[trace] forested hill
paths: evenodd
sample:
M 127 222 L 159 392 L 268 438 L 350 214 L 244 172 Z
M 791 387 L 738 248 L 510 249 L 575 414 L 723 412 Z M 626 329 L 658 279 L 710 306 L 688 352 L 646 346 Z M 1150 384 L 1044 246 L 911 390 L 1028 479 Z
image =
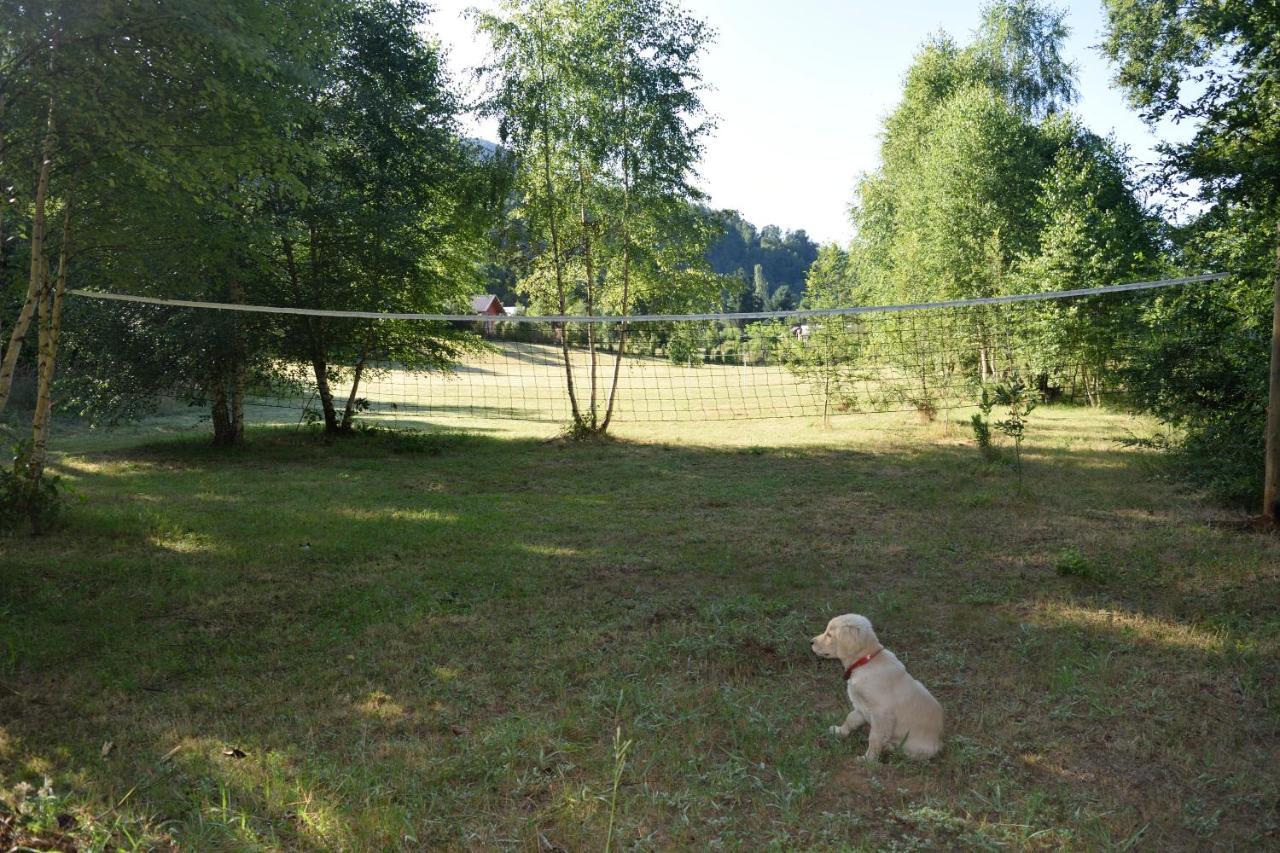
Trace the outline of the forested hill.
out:
M 727 295 L 725 309 L 757 310 L 795 307 L 803 293 L 807 271 L 818 255 L 818 246 L 803 229 L 784 232 L 776 225 L 767 225 L 759 230 L 736 212 L 727 210 L 718 212 L 724 225 L 722 233 L 708 248 L 707 258 L 714 273 L 731 277 L 742 283 L 742 291 Z

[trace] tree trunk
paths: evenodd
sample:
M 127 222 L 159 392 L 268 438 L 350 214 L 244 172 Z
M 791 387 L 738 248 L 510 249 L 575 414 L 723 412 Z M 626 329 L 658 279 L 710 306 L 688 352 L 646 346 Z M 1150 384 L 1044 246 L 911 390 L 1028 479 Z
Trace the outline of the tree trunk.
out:
M 584 166 L 579 161 L 578 168 L 579 176 L 580 212 L 583 254 L 586 279 L 586 307 L 588 316 L 594 316 L 594 266 L 592 254 L 591 225 L 586 204 L 586 180 Z M 595 337 L 595 324 L 587 323 L 587 337 L 589 360 L 589 407 L 587 413 L 587 425 L 593 432 L 598 429 L 597 405 L 597 375 L 598 361 Z
M 1273 525 L 1280 525 L 1280 220 L 1277 225 L 1276 263 L 1273 286 L 1273 318 L 1269 381 L 1269 397 L 1266 426 L 1263 501 L 1263 517 Z
M 546 184 L 548 224 L 552 237 L 553 262 L 557 288 L 559 313 L 564 316 L 567 312 L 563 275 L 563 262 L 559 236 L 558 221 L 550 162 L 550 125 L 549 110 L 545 98 L 540 103 L 542 123 L 542 145 L 544 180 Z M 561 335 L 561 346 L 573 422 L 575 427 L 582 427 L 582 420 L 576 397 L 566 323 Z M 539 58 L 543 64 L 542 82 L 545 90 L 547 83 L 545 71 L 545 55 Z
M 239 445 L 243 443 L 244 435 L 244 406 L 246 349 L 240 317 L 237 313 L 233 328 L 234 339 L 231 372 L 230 440 L 231 444 Z M 243 304 L 243 287 L 237 279 L 230 283 L 229 293 L 231 301 L 236 304 Z
M 213 445 L 219 447 L 232 446 L 235 442 L 234 431 L 232 425 L 232 419 L 229 410 L 224 376 L 220 365 L 213 370 L 210 380 L 211 416 L 213 431 Z
M 62 311 L 68 274 L 71 210 L 71 200 L 69 192 L 64 206 L 62 239 L 59 251 L 59 263 L 56 283 L 50 292 L 47 264 L 44 273 L 44 292 L 48 295 L 40 300 L 40 321 L 38 336 L 40 354 L 37 375 L 37 396 L 32 428 L 32 450 L 30 461 L 32 477 L 37 478 L 43 473 L 52 418 L 52 389 L 55 373 L 57 349 L 60 336 Z
M 333 433 L 338 431 L 338 422 L 327 374 L 327 360 L 322 338 L 316 327 L 316 322 L 309 316 L 304 316 L 301 321 L 307 336 L 309 350 L 318 393 L 321 403 L 326 432 Z M 307 307 L 302 303 L 303 297 L 301 282 L 292 242 L 286 236 L 281 238 L 291 284 L 298 307 Z M 311 228 L 309 240 L 312 278 L 314 281 L 316 264 L 316 242 L 314 228 Z
M 822 423 L 825 429 L 830 427 L 829 412 L 830 390 L 830 374 L 828 371 L 824 376 L 823 399 L 823 404 Z
M 629 145 L 624 145 L 622 155 L 622 188 L 623 198 L 621 222 L 623 259 L 622 260 L 622 295 L 620 309 L 622 315 L 627 316 L 629 311 L 630 255 L 630 193 L 631 185 L 629 168 L 631 162 Z M 626 349 L 628 325 L 625 321 L 619 324 L 618 348 L 615 355 L 612 378 L 607 400 L 605 413 L 599 429 L 602 433 L 608 430 L 614 409 L 621 365 Z M 624 93 L 620 106 L 623 126 L 627 126 L 627 101 Z
M 327 374 L 328 363 L 323 340 L 314 320 L 308 317 L 305 321 L 311 345 L 311 358 L 318 394 L 321 404 L 326 433 L 336 433 L 339 427 L 332 393 Z
M 47 273 L 44 256 L 44 248 L 46 224 L 46 208 L 54 140 L 53 124 L 54 103 L 51 97 L 49 105 L 46 133 L 42 143 L 41 160 L 39 164 L 31 234 L 31 260 L 27 296 L 13 329 L 0 366 L 0 414 L 5 410 L 10 394 L 16 365 L 31 321 L 41 300 L 46 284 Z
M 42 283 L 37 300 L 37 353 L 36 376 L 37 394 L 32 420 L 32 445 L 29 460 L 29 471 L 32 479 L 38 479 L 42 473 L 46 448 L 49 401 L 49 389 L 45 380 L 52 353 L 49 331 L 52 321 L 52 297 L 47 262 L 41 258 L 39 275 Z
M 352 384 L 346 403 L 340 427 L 342 431 L 350 431 L 353 427 L 355 412 L 355 405 L 357 398 L 357 392 L 365 365 L 368 353 L 362 353 L 353 370 Z
M 242 361 L 237 361 L 234 369 L 231 404 L 232 443 L 239 445 L 244 442 L 244 365 Z
M 322 353 L 314 353 L 312 359 L 312 364 L 317 386 L 317 390 L 321 403 L 326 433 L 336 433 L 339 429 L 333 397 L 327 375 L 327 363 Z
M 28 293 L 11 333 L 9 341 L 4 353 L 3 361 L 0 361 L 0 413 L 3 413 L 9 398 L 20 352 L 36 310 L 40 278 L 33 274 L 29 284 Z
M 0 173 L 0 281 L 4 281 L 7 264 L 5 230 L 5 214 L 8 204 L 8 183 L 3 173 Z M 7 104 L 7 93 L 0 92 L 0 127 L 3 127 L 4 115 Z M 4 139 L 3 134 L 0 134 L 0 165 L 6 164 Z

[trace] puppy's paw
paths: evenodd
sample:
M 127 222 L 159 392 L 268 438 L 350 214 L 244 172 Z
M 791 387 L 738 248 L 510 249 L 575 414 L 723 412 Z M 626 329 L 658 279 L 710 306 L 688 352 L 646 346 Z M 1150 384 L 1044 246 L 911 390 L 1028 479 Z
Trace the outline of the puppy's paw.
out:
M 829 733 L 843 739 L 843 738 L 847 737 L 847 733 L 843 731 L 841 727 L 837 725 L 833 725 L 828 728 Z
M 878 764 L 878 756 L 875 752 L 868 751 L 863 756 L 862 760 L 869 765 L 874 765 Z

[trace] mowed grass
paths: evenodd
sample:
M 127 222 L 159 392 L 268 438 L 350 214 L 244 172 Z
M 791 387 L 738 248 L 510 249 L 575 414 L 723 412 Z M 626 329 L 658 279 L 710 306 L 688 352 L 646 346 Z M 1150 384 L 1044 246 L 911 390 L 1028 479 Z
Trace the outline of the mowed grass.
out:
M 920 425 L 905 417 L 839 418 L 831 430 L 801 420 L 620 426 L 620 441 L 578 445 L 546 440 L 547 426 L 474 421 L 471 434 L 363 434 L 329 444 L 305 430 L 258 428 L 242 451 L 213 451 L 199 432 L 70 439 L 55 468 L 75 491 L 71 509 L 55 536 L 0 539 L 0 802 L 15 783 L 48 777 L 80 835 L 127 847 L 175 843 L 183 849 L 602 849 L 612 817 L 614 849 L 1206 848 L 1280 845 L 1280 539 L 1251 532 L 1161 478 L 1156 459 L 1113 440 L 1146 425 L 1112 413 L 1046 406 L 1030 418 L 1024 493 L 1008 465 L 983 462 L 959 425 Z M 838 665 L 811 657 L 807 641 L 834 613 L 861 611 L 948 711 L 947 747 L 934 762 L 862 764 L 866 729 L 842 743 L 825 732 L 847 712 Z
M 546 344 L 490 340 L 483 350 L 469 353 L 451 371 L 421 372 L 383 365 L 364 373 L 357 395 L 368 407 L 366 419 L 403 427 L 418 427 L 453 420 L 465 428 L 475 428 L 477 420 L 522 421 L 562 426 L 571 417 L 561 350 Z M 628 352 L 619 368 L 613 416 L 619 424 L 791 417 L 820 417 L 825 410 L 822 381 L 803 381 L 773 356 L 763 364 L 677 364 L 666 358 Z M 841 391 L 853 399 L 839 402 L 833 385 L 830 414 L 838 409 L 865 412 L 899 411 L 912 408 L 906 400 L 920 393 L 918 381 L 884 367 L 873 380 L 870 368 L 856 371 L 841 369 Z M 961 401 L 972 403 L 976 392 L 959 378 L 930 377 L 929 388 L 938 409 Z M 581 409 L 589 408 L 593 367 L 587 351 L 576 348 L 570 351 L 577 397 Z M 615 355 L 601 350 L 595 363 L 597 404 L 602 414 L 612 386 Z M 277 408 L 276 417 L 290 419 L 281 409 L 291 410 L 294 423 L 308 401 L 306 396 L 274 397 L 269 394 L 256 399 Z M 345 402 L 350 392 L 349 371 L 331 384 L 336 397 Z M 303 387 L 310 387 L 307 373 L 302 374 Z

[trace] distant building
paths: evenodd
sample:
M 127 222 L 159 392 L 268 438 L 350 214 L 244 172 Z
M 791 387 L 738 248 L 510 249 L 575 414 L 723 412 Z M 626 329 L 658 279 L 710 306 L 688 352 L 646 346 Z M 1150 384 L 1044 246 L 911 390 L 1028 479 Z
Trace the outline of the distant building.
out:
M 471 306 L 474 314 L 487 316 L 506 316 L 506 310 L 497 295 L 487 294 L 471 296 Z M 496 324 L 493 320 L 477 322 L 477 326 L 483 334 L 491 335 L 495 332 Z
M 488 294 L 486 295 L 477 295 L 471 297 L 472 313 L 497 316 L 505 313 L 505 309 L 499 298 L 496 295 Z
M 526 310 L 526 306 L 520 305 L 512 305 L 510 306 L 504 306 L 503 310 L 507 316 L 521 316 L 525 314 Z
M 800 324 L 795 326 L 791 327 L 791 332 L 794 337 L 798 339 L 806 339 L 809 337 L 811 329 L 809 324 Z

